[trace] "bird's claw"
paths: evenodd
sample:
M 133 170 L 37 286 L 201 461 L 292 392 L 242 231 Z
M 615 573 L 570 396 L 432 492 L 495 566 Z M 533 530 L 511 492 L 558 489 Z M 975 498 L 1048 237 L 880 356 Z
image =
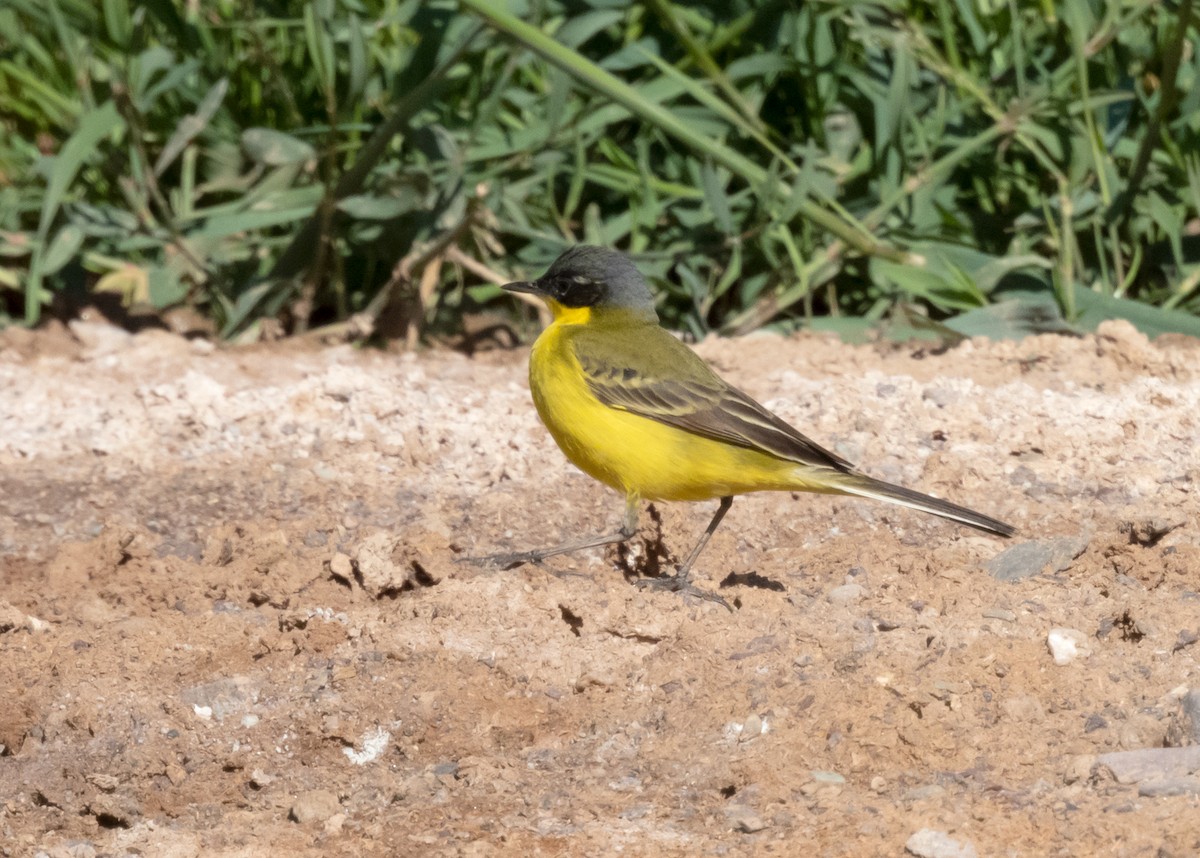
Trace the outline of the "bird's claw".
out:
M 692 596 L 719 604 L 732 612 L 733 608 L 722 596 L 714 592 L 701 589 L 690 583 L 689 575 L 685 573 L 673 575 L 638 579 L 634 585 L 641 589 L 663 590 L 678 593 L 685 596 Z
M 510 570 L 530 563 L 540 565 L 544 558 L 541 553 L 534 551 L 524 551 L 473 557 L 456 558 L 455 562 L 505 570 Z

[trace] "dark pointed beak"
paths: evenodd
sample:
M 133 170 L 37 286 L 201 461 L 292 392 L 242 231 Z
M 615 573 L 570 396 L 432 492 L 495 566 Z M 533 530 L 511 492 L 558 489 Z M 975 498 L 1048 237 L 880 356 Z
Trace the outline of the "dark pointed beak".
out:
M 501 288 L 507 291 L 525 293 L 536 295 L 540 295 L 544 294 L 537 281 L 518 281 L 503 285 Z

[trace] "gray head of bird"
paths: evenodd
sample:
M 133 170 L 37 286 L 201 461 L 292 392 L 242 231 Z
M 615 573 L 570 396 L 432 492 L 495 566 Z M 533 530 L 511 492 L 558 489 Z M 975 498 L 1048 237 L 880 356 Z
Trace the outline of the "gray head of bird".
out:
M 502 288 L 509 291 L 530 293 L 569 308 L 619 309 L 648 319 L 658 321 L 653 296 L 645 279 L 628 257 L 619 251 L 597 246 L 578 245 L 561 254 L 538 280 L 509 283 Z

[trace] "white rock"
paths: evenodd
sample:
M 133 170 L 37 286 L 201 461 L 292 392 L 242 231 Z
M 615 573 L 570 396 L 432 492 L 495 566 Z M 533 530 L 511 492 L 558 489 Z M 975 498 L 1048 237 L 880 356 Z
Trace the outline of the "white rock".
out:
M 1092 654 L 1086 635 L 1078 630 L 1058 627 L 1050 630 L 1047 637 L 1047 644 L 1056 664 L 1065 666 L 1080 657 L 1086 658 Z
M 342 749 L 352 764 L 361 766 L 371 762 L 378 758 L 386 748 L 391 738 L 390 734 L 381 727 L 375 727 L 364 734 L 360 739 L 361 751 L 350 748 Z
M 831 604 L 838 605 L 847 605 L 855 603 L 861 600 L 865 594 L 865 589 L 861 585 L 853 583 L 849 583 L 838 586 L 832 589 L 827 593 L 826 598 Z
M 905 844 L 905 849 L 910 853 L 921 858 L 977 858 L 977 852 L 973 844 L 956 840 L 944 832 L 926 828 L 914 833 Z

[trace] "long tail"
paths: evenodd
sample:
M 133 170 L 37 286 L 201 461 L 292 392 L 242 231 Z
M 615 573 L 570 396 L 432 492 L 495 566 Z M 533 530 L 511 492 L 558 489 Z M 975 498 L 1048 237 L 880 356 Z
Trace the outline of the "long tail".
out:
M 832 485 L 838 490 L 846 494 L 885 501 L 945 518 L 977 529 L 1004 537 L 1010 537 L 1017 531 L 1014 527 L 998 520 L 967 508 L 902 487 L 881 481 L 859 474 L 848 474 L 840 477 Z

